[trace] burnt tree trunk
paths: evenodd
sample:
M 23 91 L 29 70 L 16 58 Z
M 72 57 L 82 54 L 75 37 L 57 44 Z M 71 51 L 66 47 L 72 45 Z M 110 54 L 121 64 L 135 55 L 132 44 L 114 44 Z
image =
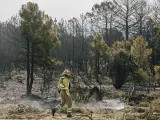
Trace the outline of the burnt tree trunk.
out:
M 32 47 L 31 60 L 31 79 L 29 87 L 29 94 L 31 94 L 33 82 L 34 80 L 34 56 L 35 58 L 34 53 L 34 43 L 32 43 Z
M 27 95 L 31 94 L 30 93 L 29 89 L 30 79 L 30 58 L 29 60 L 30 56 L 30 43 L 28 37 L 27 40 Z

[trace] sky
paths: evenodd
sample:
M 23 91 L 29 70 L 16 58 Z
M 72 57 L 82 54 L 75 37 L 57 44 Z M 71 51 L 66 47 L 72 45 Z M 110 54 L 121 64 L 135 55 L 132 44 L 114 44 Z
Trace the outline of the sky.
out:
M 38 3 L 40 9 L 45 11 L 47 14 L 53 18 L 55 18 L 56 16 L 57 20 L 60 20 L 61 18 L 68 19 L 69 19 L 73 17 L 80 17 L 78 16 L 82 13 L 85 13 L 91 11 L 92 6 L 96 3 L 99 3 L 104 0 L 0 0 L 0 21 L 3 22 L 7 20 L 13 15 L 17 13 L 21 9 L 21 5 L 26 3 L 30 1 L 33 2 Z

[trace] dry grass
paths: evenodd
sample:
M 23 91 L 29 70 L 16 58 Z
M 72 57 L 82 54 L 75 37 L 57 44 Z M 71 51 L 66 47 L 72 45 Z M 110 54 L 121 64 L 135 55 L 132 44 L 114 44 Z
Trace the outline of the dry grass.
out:
M 53 120 L 160 120 L 160 99 L 155 99 L 149 103 L 144 101 L 137 105 L 132 108 L 125 108 L 125 109 L 120 111 L 116 110 L 111 110 L 111 109 L 92 111 L 93 110 L 88 110 L 84 108 L 80 108 L 79 106 L 75 107 L 77 105 L 74 105 L 73 112 L 73 118 L 71 119 L 66 118 L 66 114 L 58 113 L 56 113 L 56 117 Z M 9 113 L 11 114 L 6 114 L 3 118 L 1 114 L 1 119 L 27 119 L 32 120 L 30 119 L 48 120 L 52 120 L 51 114 L 52 113 L 48 110 L 49 111 L 41 111 L 30 106 L 24 106 L 22 105 L 21 107 L 19 106 L 12 108 L 10 108 Z M 66 109 L 67 108 L 64 108 L 64 112 Z
M 159 97 L 160 94 L 157 92 L 152 92 L 149 94 L 145 95 L 141 101 L 131 109 L 125 110 L 126 116 L 125 114 L 125 119 L 123 120 L 160 120 L 160 97 L 159 99 L 160 95 Z
M 36 108 L 29 105 L 26 105 L 20 104 L 16 106 L 9 109 L 8 113 L 11 114 L 18 114 L 31 113 L 39 113 L 40 111 L 40 110 Z

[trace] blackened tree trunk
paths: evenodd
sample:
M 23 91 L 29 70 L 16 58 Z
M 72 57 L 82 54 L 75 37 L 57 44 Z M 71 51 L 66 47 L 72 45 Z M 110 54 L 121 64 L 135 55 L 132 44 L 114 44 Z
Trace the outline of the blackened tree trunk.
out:
M 109 45 L 110 41 L 109 43 L 108 34 L 108 20 L 106 16 L 105 21 L 105 39 L 108 45 Z
M 97 65 L 98 61 L 98 58 L 96 54 L 95 59 L 95 75 L 97 83 L 99 83 L 98 74 L 98 63 Z
M 99 64 L 100 55 L 99 57 L 99 52 L 96 48 L 95 62 L 95 72 L 96 82 L 100 84 L 101 84 L 100 80 L 99 79 L 99 75 L 100 71 L 99 73 L 100 69 L 99 71 L 100 67 L 100 62 Z
M 127 13 L 126 18 L 126 31 L 125 35 L 126 37 L 126 41 L 128 41 L 129 36 L 129 32 L 128 28 L 129 30 L 128 19 L 128 9 L 127 7 L 127 11 L 126 15 Z
M 140 16 L 140 21 L 139 25 L 140 23 L 139 30 L 139 35 L 142 35 L 142 24 L 143 20 L 142 22 L 142 16 Z
M 31 60 L 31 79 L 29 87 L 29 94 L 31 94 L 33 82 L 34 80 L 34 56 L 35 58 L 34 51 L 34 43 L 32 43 L 32 47 Z
M 26 39 L 27 41 L 27 95 L 31 94 L 30 93 L 29 87 L 30 81 L 30 42 L 28 38 Z
M 82 40 L 81 53 L 81 70 L 83 70 L 84 65 L 83 67 L 84 61 L 84 20 L 82 20 L 82 38 L 81 36 Z

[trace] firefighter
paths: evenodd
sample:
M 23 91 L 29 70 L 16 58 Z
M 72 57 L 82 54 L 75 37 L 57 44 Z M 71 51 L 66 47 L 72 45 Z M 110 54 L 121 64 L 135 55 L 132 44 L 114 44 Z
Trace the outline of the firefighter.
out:
M 67 117 L 72 117 L 72 99 L 69 91 L 70 87 L 70 80 L 69 80 L 72 76 L 71 70 L 70 72 L 67 68 L 62 74 L 62 78 L 61 76 L 58 82 L 58 90 L 60 94 L 61 99 L 61 103 L 57 105 L 53 110 L 52 108 L 52 115 L 54 116 L 56 111 L 58 110 L 60 111 L 62 107 L 66 104 L 67 104 Z

